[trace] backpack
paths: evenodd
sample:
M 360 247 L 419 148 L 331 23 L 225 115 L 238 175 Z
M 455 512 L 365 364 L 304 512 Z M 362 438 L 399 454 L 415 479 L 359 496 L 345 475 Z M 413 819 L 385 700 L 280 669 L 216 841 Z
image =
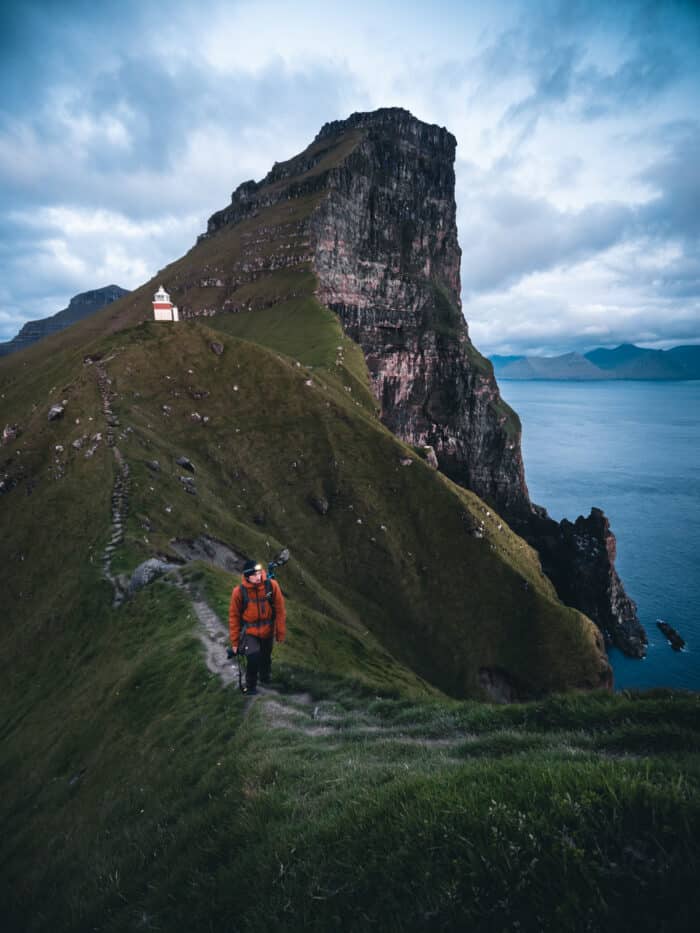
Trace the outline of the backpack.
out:
M 269 603 L 272 611 L 270 622 L 274 625 L 276 611 L 271 577 L 266 577 L 265 581 L 265 596 Z M 242 631 L 243 633 L 248 624 L 243 620 L 243 616 L 246 610 L 250 600 L 246 587 L 239 583 L 239 588 L 241 591 L 242 604 L 241 613 L 241 622 Z

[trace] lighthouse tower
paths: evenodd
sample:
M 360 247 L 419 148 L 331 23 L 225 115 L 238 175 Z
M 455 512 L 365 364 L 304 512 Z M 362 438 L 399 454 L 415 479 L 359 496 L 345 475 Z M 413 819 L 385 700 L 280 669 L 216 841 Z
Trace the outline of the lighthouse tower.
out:
M 178 308 L 171 303 L 170 296 L 161 285 L 154 296 L 153 304 L 154 318 L 157 321 L 179 321 Z

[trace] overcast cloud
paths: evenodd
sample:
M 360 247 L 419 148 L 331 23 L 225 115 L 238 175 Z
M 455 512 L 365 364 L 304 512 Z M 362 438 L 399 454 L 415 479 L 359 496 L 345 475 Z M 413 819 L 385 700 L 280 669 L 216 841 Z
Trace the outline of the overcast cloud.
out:
M 3 5 L 0 15 L 0 263 L 0 340 L 12 338 L 24 321 L 56 312 L 77 292 L 112 283 L 134 288 L 188 249 L 240 180 L 262 177 L 273 164 L 305 148 L 324 122 L 382 106 L 404 106 L 424 120 L 446 126 L 458 137 L 456 173 L 464 309 L 474 341 L 483 352 L 561 352 L 631 341 L 658 348 L 700 341 L 700 9 L 692 2 L 515 2 L 472 3 L 324 2 L 79 2 L 28 0 Z

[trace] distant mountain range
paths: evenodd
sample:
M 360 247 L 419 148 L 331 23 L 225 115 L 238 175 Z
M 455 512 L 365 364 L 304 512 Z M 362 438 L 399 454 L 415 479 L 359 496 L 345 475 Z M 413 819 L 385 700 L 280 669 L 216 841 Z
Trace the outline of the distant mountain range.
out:
M 78 294 L 70 300 L 68 307 L 47 318 L 27 322 L 13 339 L 0 344 L 0 356 L 14 352 L 32 344 L 46 336 L 62 330 L 79 321 L 130 292 L 114 284 L 104 287 Z
M 506 356 L 495 355 L 490 357 L 496 376 L 502 379 L 525 380 L 574 380 L 581 381 L 618 379 L 637 380 L 685 380 L 700 379 L 700 346 L 680 346 L 666 351 L 641 348 L 631 344 L 623 344 L 614 349 L 599 348 L 584 354 L 570 353 L 554 357 Z

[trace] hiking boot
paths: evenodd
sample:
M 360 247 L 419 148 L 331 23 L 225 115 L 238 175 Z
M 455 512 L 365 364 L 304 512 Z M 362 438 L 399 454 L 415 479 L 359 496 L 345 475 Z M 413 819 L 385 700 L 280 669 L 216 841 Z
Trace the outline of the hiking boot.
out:
M 249 696 L 257 696 L 258 692 L 256 688 L 251 688 L 246 690 L 246 695 Z

